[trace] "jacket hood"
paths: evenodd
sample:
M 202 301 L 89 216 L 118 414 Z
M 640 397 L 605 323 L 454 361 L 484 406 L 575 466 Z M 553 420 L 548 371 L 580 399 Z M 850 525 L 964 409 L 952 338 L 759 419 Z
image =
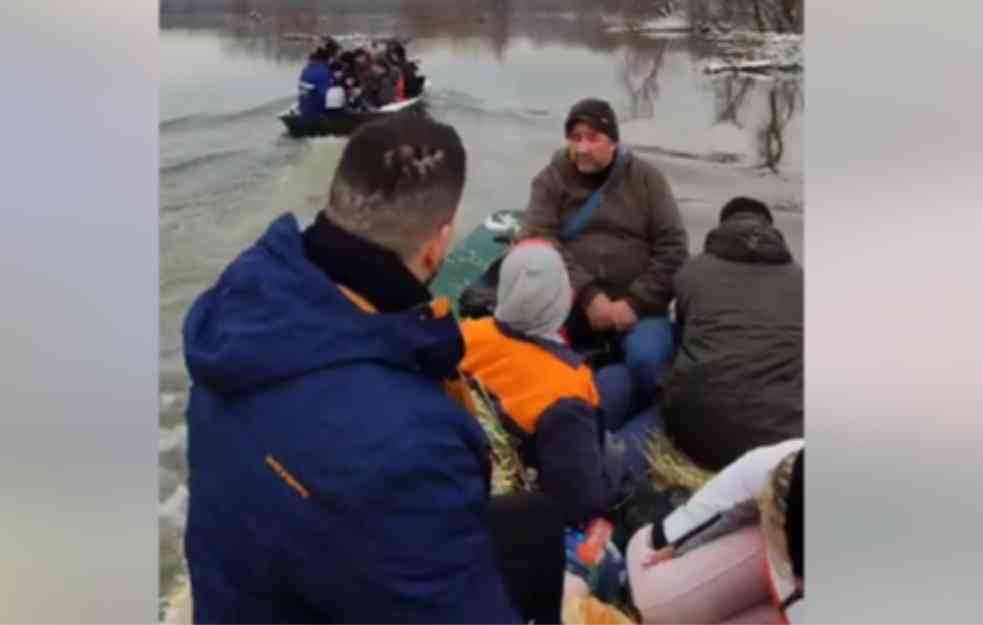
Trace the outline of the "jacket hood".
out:
M 186 365 L 193 381 L 225 394 L 239 393 L 302 376 L 313 371 L 356 362 L 372 362 L 421 372 L 438 379 L 452 376 L 463 354 L 463 342 L 454 317 L 443 310 L 439 316 L 427 303 L 398 313 L 368 314 L 351 302 L 328 276 L 306 258 L 301 233 L 294 215 L 286 214 L 275 220 L 261 238 L 228 266 L 215 285 L 196 299 L 186 317 L 183 330 Z
M 708 233 L 705 242 L 705 252 L 723 259 L 738 262 L 764 264 L 784 264 L 792 261 L 792 256 L 780 231 L 761 220 L 740 218 L 731 218 Z

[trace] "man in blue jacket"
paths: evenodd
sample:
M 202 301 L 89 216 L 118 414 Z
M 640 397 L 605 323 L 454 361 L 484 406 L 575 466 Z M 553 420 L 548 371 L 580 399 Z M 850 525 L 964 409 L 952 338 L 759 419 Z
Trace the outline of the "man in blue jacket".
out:
M 335 83 L 333 72 L 329 65 L 335 56 L 330 47 L 320 47 L 311 54 L 300 76 L 298 86 L 298 108 L 301 115 L 306 116 L 316 116 L 326 111 L 326 98 L 327 92 Z
M 223 271 L 216 284 L 194 302 L 184 324 L 184 350 L 193 385 L 188 409 L 190 506 L 185 542 L 194 602 L 194 621 L 200 623 L 397 623 L 519 623 L 520 617 L 505 585 L 499 554 L 510 547 L 495 544 L 490 527 L 489 447 L 480 426 L 453 395 L 463 340 L 444 299 L 432 303 L 426 285 L 438 271 L 452 236 L 452 224 L 465 179 L 466 152 L 453 128 L 416 116 L 398 116 L 363 127 L 347 144 L 333 179 L 328 204 L 309 228 L 301 230 L 292 214 L 285 214 Z

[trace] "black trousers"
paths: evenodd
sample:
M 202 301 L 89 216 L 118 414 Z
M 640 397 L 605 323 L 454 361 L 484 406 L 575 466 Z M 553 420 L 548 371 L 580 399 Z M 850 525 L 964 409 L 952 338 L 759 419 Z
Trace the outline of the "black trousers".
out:
M 507 588 L 519 612 L 526 622 L 533 620 L 537 623 L 560 623 L 565 558 L 564 523 L 558 504 L 541 493 L 518 493 L 493 497 L 490 506 L 490 522 Z

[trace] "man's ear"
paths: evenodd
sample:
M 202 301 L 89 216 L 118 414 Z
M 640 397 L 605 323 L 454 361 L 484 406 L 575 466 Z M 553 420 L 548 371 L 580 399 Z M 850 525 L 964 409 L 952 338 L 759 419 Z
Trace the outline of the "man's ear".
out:
M 453 237 L 454 229 L 453 223 L 449 223 L 442 226 L 435 236 L 428 241 L 424 248 L 421 260 L 423 268 L 429 275 L 433 275 L 438 272 L 449 249 Z

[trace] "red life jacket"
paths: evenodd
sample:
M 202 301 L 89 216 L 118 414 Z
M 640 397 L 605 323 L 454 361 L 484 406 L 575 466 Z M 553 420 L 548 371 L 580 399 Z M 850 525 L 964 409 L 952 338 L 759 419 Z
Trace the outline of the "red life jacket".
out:
M 405 77 L 401 71 L 395 87 L 395 101 L 401 101 L 406 99 L 405 90 Z

